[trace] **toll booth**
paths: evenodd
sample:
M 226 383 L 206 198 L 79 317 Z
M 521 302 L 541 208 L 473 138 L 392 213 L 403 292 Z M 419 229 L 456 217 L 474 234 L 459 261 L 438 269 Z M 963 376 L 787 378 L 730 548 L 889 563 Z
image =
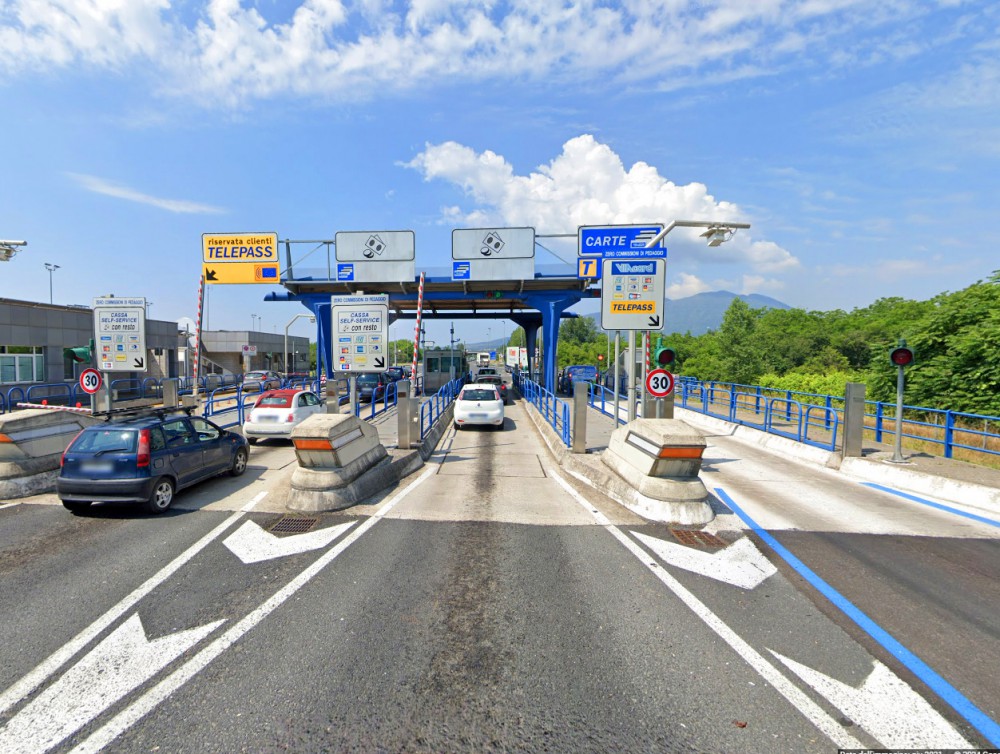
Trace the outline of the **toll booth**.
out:
M 457 346 L 453 348 L 430 348 L 424 349 L 423 365 L 423 378 L 424 394 L 433 394 L 452 379 L 459 377 L 467 371 L 466 355 L 463 347 Z

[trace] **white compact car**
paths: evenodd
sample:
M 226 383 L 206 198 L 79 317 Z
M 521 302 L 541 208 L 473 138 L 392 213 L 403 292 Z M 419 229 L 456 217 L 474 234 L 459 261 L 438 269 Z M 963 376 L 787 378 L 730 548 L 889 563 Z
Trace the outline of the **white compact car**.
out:
M 243 427 L 243 433 L 251 445 L 256 444 L 259 439 L 274 438 L 290 439 L 292 430 L 307 417 L 325 410 L 318 396 L 314 392 L 294 389 L 283 389 L 264 392 L 258 399 L 246 418 Z
M 490 384 L 469 384 L 464 386 L 455 401 L 454 412 L 454 424 L 457 430 L 472 425 L 494 426 L 498 431 L 503 429 L 504 421 L 504 402 L 497 387 Z

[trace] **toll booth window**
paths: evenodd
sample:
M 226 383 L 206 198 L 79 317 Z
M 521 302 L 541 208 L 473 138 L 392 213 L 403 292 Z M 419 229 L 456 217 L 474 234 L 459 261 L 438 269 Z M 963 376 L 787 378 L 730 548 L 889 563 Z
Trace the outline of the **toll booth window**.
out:
M 428 357 L 426 361 L 426 371 L 430 373 L 431 372 L 440 372 L 440 359 L 436 357 Z

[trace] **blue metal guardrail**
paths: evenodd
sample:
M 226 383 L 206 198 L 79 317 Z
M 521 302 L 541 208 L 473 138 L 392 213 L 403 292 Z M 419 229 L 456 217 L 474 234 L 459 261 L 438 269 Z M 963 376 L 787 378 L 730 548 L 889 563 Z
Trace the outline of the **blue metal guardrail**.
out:
M 514 374 L 514 383 L 523 398 L 533 404 L 547 423 L 551 425 L 568 448 L 572 446 L 570 417 L 571 413 L 569 404 L 556 396 L 555 394 L 521 374 Z
M 457 396 L 470 377 L 469 373 L 447 383 L 440 388 L 437 393 L 430 397 L 421 404 L 419 412 L 420 435 L 421 441 L 425 438 L 448 406 Z
M 842 397 L 729 383 L 703 382 L 682 377 L 678 382 L 678 405 L 731 421 L 757 427 L 776 434 L 784 434 L 797 440 L 835 449 L 837 428 L 843 421 L 844 401 Z M 1000 417 L 904 405 L 902 409 L 902 438 L 938 447 L 944 458 L 953 458 L 956 449 L 986 456 L 1000 456 Z M 865 401 L 865 430 L 877 442 L 887 442 L 895 433 L 896 403 Z M 829 443 L 814 438 L 830 432 L 833 440 Z

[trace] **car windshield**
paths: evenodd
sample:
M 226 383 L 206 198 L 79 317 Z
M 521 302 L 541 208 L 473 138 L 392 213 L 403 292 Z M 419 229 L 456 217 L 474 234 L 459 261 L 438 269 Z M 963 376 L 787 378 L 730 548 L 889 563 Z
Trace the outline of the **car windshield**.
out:
M 480 381 L 484 384 L 490 384 L 499 385 L 502 383 L 502 379 L 498 376 L 484 376 Z
M 132 430 L 110 429 L 96 429 L 86 431 L 80 434 L 72 444 L 71 449 L 76 452 L 91 453 L 120 452 L 135 452 L 138 432 Z
M 259 407 L 279 407 L 286 408 L 291 406 L 292 395 L 265 395 L 260 399 L 256 405 Z
M 576 366 L 569 368 L 568 373 L 574 378 L 580 380 L 597 380 L 597 371 L 596 367 L 590 366 Z
M 498 400 L 496 391 L 492 389 L 466 389 L 459 395 L 459 400 L 470 401 L 491 401 Z
M 246 374 L 246 379 L 261 379 L 266 377 L 266 372 L 251 372 Z
M 357 375 L 357 381 L 359 385 L 364 384 L 373 385 L 378 382 L 378 375 L 369 373 L 366 373 Z

